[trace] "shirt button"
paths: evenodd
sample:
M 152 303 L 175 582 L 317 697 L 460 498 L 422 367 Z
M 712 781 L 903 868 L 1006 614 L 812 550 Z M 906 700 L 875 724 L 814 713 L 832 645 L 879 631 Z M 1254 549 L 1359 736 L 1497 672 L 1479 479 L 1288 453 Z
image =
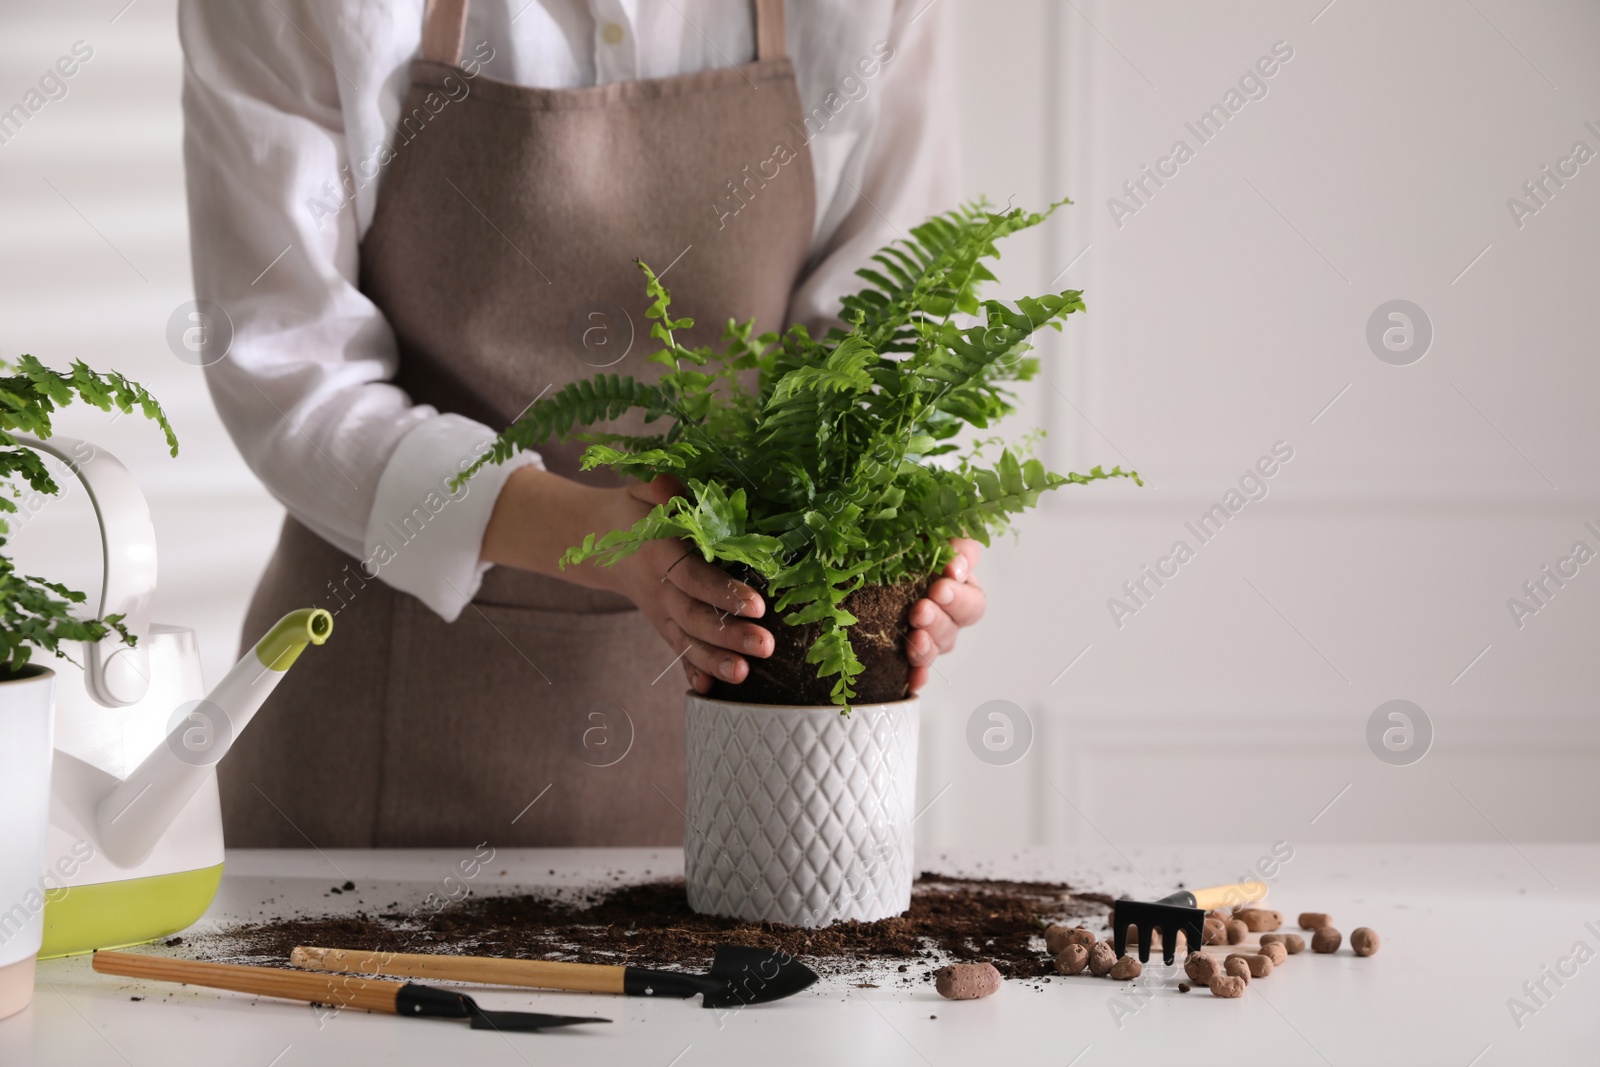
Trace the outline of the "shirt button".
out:
M 605 43 L 612 45 L 620 44 L 624 37 L 624 28 L 616 22 L 606 22 L 602 27 L 601 34 Z

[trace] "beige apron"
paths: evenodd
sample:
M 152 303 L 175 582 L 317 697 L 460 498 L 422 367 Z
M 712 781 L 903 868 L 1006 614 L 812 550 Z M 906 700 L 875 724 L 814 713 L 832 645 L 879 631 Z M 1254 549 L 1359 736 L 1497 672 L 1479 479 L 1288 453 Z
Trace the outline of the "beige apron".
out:
M 676 313 L 697 319 L 690 343 L 714 342 L 730 317 L 778 330 L 809 252 L 814 214 L 813 180 L 792 64 L 783 54 L 782 0 L 757 0 L 755 63 L 666 78 L 557 90 L 520 87 L 459 69 L 466 0 L 429 0 L 422 43 L 370 229 L 360 249 L 361 287 L 393 324 L 401 355 L 399 381 L 415 401 L 503 428 L 543 391 L 605 371 L 655 378 L 638 256 L 667 276 Z M 447 624 L 417 600 L 365 575 L 361 565 L 289 518 L 249 610 L 243 634 L 247 645 L 288 609 L 317 604 L 337 612 L 333 639 L 298 662 L 220 769 L 225 830 L 231 847 L 675 845 L 683 838 L 683 681 L 675 653 L 624 598 L 534 574 L 495 567 L 457 622 Z M 549 469 L 572 477 L 581 445 L 540 448 Z

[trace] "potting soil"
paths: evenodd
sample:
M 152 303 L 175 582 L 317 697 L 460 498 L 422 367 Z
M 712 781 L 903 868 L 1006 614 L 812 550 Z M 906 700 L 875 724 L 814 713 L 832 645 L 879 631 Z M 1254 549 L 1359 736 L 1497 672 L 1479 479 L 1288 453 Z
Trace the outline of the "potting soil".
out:
M 910 910 L 901 916 L 872 922 L 842 922 L 818 929 L 708 917 L 689 910 L 682 881 L 653 881 L 579 891 L 472 896 L 437 909 L 401 909 L 396 902 L 385 909 L 335 916 L 302 915 L 234 926 L 189 941 L 189 951 L 206 958 L 255 963 L 287 963 L 292 947 L 301 945 L 402 952 L 433 952 L 705 970 L 718 944 L 771 947 L 792 954 L 826 977 L 859 979 L 862 986 L 930 981 L 935 968 L 950 962 L 988 961 L 1007 978 L 1045 979 L 1054 972 L 1042 938 L 1045 926 L 1058 921 L 1104 931 L 1111 897 L 1060 883 L 960 878 L 925 871 L 915 882 Z

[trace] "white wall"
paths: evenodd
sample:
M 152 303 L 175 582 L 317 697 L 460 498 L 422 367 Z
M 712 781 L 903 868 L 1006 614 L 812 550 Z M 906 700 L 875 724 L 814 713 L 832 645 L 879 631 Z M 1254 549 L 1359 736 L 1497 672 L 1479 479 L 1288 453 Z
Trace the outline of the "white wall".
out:
M 1272 841 L 1441 838 L 1513 841 L 1594 836 L 1596 636 L 1600 634 L 1600 567 L 1590 565 L 1519 631 L 1506 600 L 1581 538 L 1600 551 L 1600 488 L 1593 323 L 1600 165 L 1587 165 L 1519 230 L 1505 201 L 1580 139 L 1600 152 L 1600 76 L 1591 59 L 1600 24 L 1594 5 L 1507 3 L 1092 3 L 964 6 L 969 92 L 964 118 L 969 191 L 1034 204 L 1067 191 L 1078 203 L 1048 238 L 1019 250 L 1003 276 L 1006 290 L 1038 290 L 1081 254 L 1059 284 L 1085 288 L 1089 311 L 1050 352 L 1052 380 L 1034 393 L 1061 465 L 1134 462 L 1153 484 L 1070 489 L 988 562 L 994 623 L 973 634 L 935 683 L 924 796 L 955 783 L 923 818 L 925 839 L 1133 843 L 1200 837 L 1264 848 Z M 988 767 L 971 757 L 956 721 L 996 697 L 1024 706 L 1038 731 L 1034 751 L 1012 767 Z M 1437 730 L 1432 752 L 1412 767 L 1382 764 L 1365 743 L 1367 717 L 1394 697 L 1418 703 Z M 1368 315 L 1393 297 L 1420 304 L 1436 330 L 1428 355 L 1408 367 L 1380 363 L 1364 340 Z M 1184 529 L 1279 439 L 1296 457 L 1205 547 Z M 1281 39 L 1295 54 L 1208 144 L 1185 129 Z M 1197 557 L 1118 629 L 1105 602 L 1184 537 Z M 1182 139 L 1197 151 L 1119 227 L 1107 200 Z
M 984 561 L 992 615 L 938 671 L 927 697 L 923 842 L 1137 843 L 1192 838 L 1237 842 L 1241 865 L 1276 840 L 1593 838 L 1595 638 L 1600 632 L 1600 566 L 1588 567 L 1519 631 L 1505 605 L 1524 583 L 1600 522 L 1592 319 L 1600 166 L 1588 166 L 1519 230 L 1504 202 L 1580 138 L 1600 152 L 1600 76 L 1591 59 L 1600 24 L 1594 5 L 1541 3 L 1128 3 L 938 0 L 960 9 L 965 151 L 968 191 L 1032 206 L 1068 192 L 1078 204 L 1006 249 L 1000 294 L 1081 286 L 1091 310 L 1046 344 L 1048 370 L 1017 426 L 1049 425 L 1052 465 L 1135 464 L 1151 482 L 1066 490 Z M 211 679 L 230 662 L 245 601 L 274 539 L 280 510 L 253 481 L 212 413 L 199 371 L 172 357 L 163 338 L 168 313 L 190 296 L 178 105 L 180 66 L 171 0 L 0 3 L 0 106 L 8 106 L 78 39 L 95 49 L 63 100 L 50 103 L 0 154 L 0 353 L 115 367 L 147 383 L 169 408 L 185 447 L 170 461 L 148 425 L 70 410 L 59 426 L 109 447 L 139 472 L 154 505 L 164 568 L 157 617 L 198 626 Z M 1119 630 L 1105 602 L 1188 533 L 1184 529 L 1280 439 L 1296 450 L 1261 501 L 1250 503 Z M 16 537 L 23 563 L 91 587 L 96 549 L 80 495 L 51 507 Z M 1428 757 L 1411 767 L 1383 765 L 1364 741 L 1368 715 L 1392 697 L 1420 704 L 1438 733 Z M 1436 329 L 1427 357 L 1404 368 L 1380 363 L 1363 339 L 1368 315 L 1393 297 L 1419 303 Z M 1008 767 L 980 763 L 965 741 L 968 715 L 995 698 L 1021 705 L 1036 728 L 1032 750 Z M 1295 53 L 1213 141 L 1201 146 L 1185 128 L 1280 39 Z M 1106 201 L 1183 137 L 1197 152 L 1145 205 L 1116 226 Z

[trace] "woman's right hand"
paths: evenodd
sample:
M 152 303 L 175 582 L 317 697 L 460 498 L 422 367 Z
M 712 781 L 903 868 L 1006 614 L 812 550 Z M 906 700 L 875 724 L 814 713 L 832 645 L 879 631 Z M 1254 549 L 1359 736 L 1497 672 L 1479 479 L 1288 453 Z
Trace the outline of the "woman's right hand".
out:
M 747 654 L 763 658 L 772 655 L 775 640 L 765 628 L 740 620 L 764 615 L 764 601 L 756 590 L 703 559 L 689 543 L 675 539 L 659 539 L 646 543 L 638 552 L 609 566 L 594 566 L 591 571 L 603 582 L 635 603 L 674 650 L 680 652 L 690 685 L 699 693 L 709 692 L 713 676 L 730 683 L 742 682 L 748 674 Z M 683 490 L 676 480 L 663 475 L 650 483 L 637 483 L 613 492 L 623 496 L 612 505 L 620 510 L 610 523 L 597 526 L 596 533 L 628 528 L 655 508 Z
M 683 489 L 676 480 L 666 476 L 616 489 L 594 489 L 534 467 L 523 467 L 506 479 L 485 534 L 482 555 L 486 561 L 534 570 L 583 585 L 615 591 L 633 601 L 680 658 L 689 683 L 698 693 L 709 692 L 714 677 L 736 685 L 748 676 L 747 656 L 770 657 L 775 641 L 766 629 L 744 620 L 764 615 L 764 601 L 757 591 L 704 560 L 690 544 L 673 538 L 651 541 L 634 554 L 608 566 L 590 563 L 561 570 L 558 562 L 568 546 L 582 542 L 584 535 L 628 528 Z

